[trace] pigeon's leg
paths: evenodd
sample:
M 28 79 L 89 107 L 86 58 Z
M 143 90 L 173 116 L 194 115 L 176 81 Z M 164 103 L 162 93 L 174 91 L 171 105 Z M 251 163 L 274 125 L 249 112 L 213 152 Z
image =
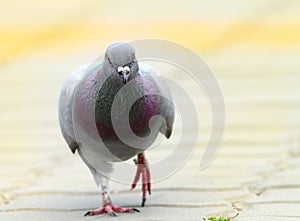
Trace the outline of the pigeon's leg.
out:
M 143 207 L 144 206 L 146 201 L 146 195 L 148 190 L 149 195 L 151 195 L 151 181 L 150 172 L 147 160 L 146 159 L 144 153 L 139 153 L 138 156 L 137 161 L 135 158 L 134 161 L 137 166 L 137 171 L 134 180 L 132 184 L 131 189 L 133 189 L 135 188 L 137 183 L 140 178 L 141 174 L 142 176 L 142 202 L 141 206 Z
M 112 216 L 117 216 L 116 213 L 129 213 L 138 212 L 140 211 L 135 208 L 125 207 L 121 207 L 113 205 L 109 192 L 108 185 L 108 179 L 102 176 L 97 172 L 95 170 L 95 174 L 93 171 L 94 178 L 97 184 L 102 196 L 102 205 L 101 207 L 87 212 L 84 216 L 89 216 L 98 215 L 102 214 L 107 213 Z

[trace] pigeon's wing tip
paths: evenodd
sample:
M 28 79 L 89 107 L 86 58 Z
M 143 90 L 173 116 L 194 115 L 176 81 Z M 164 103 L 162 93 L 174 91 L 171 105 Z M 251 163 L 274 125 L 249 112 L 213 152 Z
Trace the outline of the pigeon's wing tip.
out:
M 73 154 L 75 154 L 76 151 L 79 147 L 79 143 L 72 138 L 63 131 L 63 133 L 62 133 L 65 140 Z
M 171 127 L 167 127 L 165 134 L 165 136 L 168 140 L 169 139 L 172 133 L 172 128 Z
M 73 154 L 75 154 L 76 150 L 77 148 L 78 150 L 79 146 L 77 142 L 75 141 L 74 141 L 70 144 L 69 145 L 69 146 Z

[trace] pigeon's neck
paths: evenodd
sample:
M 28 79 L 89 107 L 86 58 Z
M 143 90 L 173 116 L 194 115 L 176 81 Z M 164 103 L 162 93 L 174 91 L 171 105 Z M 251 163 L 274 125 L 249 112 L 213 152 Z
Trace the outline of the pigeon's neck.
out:
M 129 117 L 131 125 L 133 131 L 138 134 L 143 133 L 148 130 L 148 123 L 151 117 L 155 115 L 158 111 L 158 107 L 159 97 L 155 96 L 156 92 L 152 81 L 146 77 L 141 76 L 135 79 L 134 85 L 130 85 L 130 81 L 126 86 L 129 88 L 122 90 L 122 87 L 125 85 L 121 82 L 117 81 L 111 76 L 103 83 L 102 87 L 99 91 L 96 101 L 96 117 L 97 127 L 100 134 L 104 137 L 114 137 L 115 135 L 112 125 L 111 118 L 111 109 L 114 102 L 114 107 L 117 112 L 122 112 L 126 110 L 130 110 L 130 114 Z M 123 122 L 121 118 L 119 122 Z M 144 94 L 149 94 L 145 97 Z

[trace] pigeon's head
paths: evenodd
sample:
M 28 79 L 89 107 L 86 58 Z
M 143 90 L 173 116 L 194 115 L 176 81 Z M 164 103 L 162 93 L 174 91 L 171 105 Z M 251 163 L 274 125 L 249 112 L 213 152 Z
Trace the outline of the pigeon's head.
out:
M 105 55 L 104 65 L 105 71 L 107 71 L 115 76 L 119 79 L 125 84 L 130 80 L 134 78 L 138 75 L 138 63 L 135 56 L 135 51 L 133 47 L 127 43 L 121 42 L 110 44 L 106 50 Z

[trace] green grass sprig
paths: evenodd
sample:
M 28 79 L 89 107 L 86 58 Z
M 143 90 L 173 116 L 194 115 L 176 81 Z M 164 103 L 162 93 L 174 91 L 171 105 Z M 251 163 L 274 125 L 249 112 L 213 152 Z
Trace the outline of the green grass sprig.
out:
M 230 221 L 237 217 L 239 214 L 238 212 L 235 216 L 226 218 L 222 217 L 206 217 L 202 219 L 205 221 Z

